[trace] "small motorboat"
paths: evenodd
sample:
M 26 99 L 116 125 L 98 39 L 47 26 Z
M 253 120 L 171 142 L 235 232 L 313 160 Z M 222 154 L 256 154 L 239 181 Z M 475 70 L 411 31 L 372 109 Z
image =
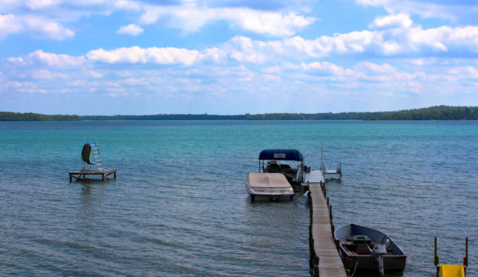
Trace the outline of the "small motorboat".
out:
M 334 235 L 335 239 L 339 241 L 339 249 L 340 255 L 345 265 L 352 270 L 363 271 L 379 271 L 380 275 L 384 277 L 385 271 L 402 271 L 405 269 L 407 256 L 399 246 L 387 235 L 377 230 L 354 224 L 349 224 L 336 230 Z
M 279 173 L 250 173 L 246 180 L 246 188 L 252 202 L 257 201 L 292 201 L 294 196 L 294 192 L 292 187 L 283 174 Z

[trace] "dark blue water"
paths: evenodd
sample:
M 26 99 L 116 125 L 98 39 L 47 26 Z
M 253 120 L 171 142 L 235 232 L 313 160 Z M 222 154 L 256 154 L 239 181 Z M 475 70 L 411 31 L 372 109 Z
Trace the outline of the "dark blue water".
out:
M 304 197 L 299 193 L 293 203 L 250 204 L 244 186 L 244 180 L 248 173 L 257 171 L 257 155 L 264 148 L 297 148 L 304 154 L 307 164 L 317 168 L 320 162 L 320 142 L 324 143 L 325 164 L 332 167 L 342 161 L 344 176 L 342 180 L 329 182 L 327 186 L 334 212 L 334 223 L 338 227 L 352 222 L 382 230 L 393 238 L 409 256 L 405 276 L 433 276 L 433 236 L 439 237 L 439 253 L 442 262 L 460 263 L 464 253 L 464 237 L 470 236 L 470 276 L 478 275 L 477 257 L 478 207 L 478 122 L 442 122 L 268 121 L 124 121 L 120 122 L 0 122 L 0 275 L 142 275 L 308 276 L 308 232 L 309 216 Z M 99 139 L 103 159 L 106 167 L 118 168 L 118 180 L 106 182 L 69 182 L 68 171 L 81 168 L 80 152 L 83 144 L 90 136 Z

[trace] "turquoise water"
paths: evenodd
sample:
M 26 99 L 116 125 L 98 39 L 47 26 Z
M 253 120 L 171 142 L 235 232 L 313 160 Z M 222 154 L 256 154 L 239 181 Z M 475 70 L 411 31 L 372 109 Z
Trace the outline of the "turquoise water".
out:
M 404 276 L 434 276 L 433 255 L 433 236 L 439 236 L 439 253 L 442 263 L 461 263 L 464 252 L 464 237 L 470 236 L 470 276 L 478 275 L 478 246 L 476 235 L 478 231 L 478 122 L 438 122 L 274 121 L 122 121 L 116 122 L 0 122 L 0 271 L 0 275 L 142 275 L 308 276 L 308 233 L 309 215 L 304 196 L 299 192 L 293 203 L 272 203 L 250 204 L 243 183 L 248 173 L 257 171 L 259 151 L 266 148 L 297 148 L 304 154 L 307 164 L 317 169 L 320 162 L 320 142 L 324 144 L 326 166 L 333 167 L 341 160 L 344 176 L 341 181 L 331 181 L 327 185 L 337 227 L 353 222 L 382 230 L 393 238 L 409 256 Z M 81 168 L 80 150 L 88 137 L 98 138 L 105 166 L 118 169 L 118 180 L 106 182 L 69 182 L 68 171 Z

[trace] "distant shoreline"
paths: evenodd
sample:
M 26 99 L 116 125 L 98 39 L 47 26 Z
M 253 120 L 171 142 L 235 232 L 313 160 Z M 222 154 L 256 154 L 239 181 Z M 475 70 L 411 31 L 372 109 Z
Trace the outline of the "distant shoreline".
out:
M 49 115 L 33 113 L 0 112 L 0 121 L 97 121 L 104 120 L 108 121 L 123 120 L 478 120 L 478 107 L 473 107 L 461 106 L 457 107 L 451 106 L 433 106 L 433 107 L 417 109 L 385 112 L 358 112 L 324 113 L 309 114 L 299 113 L 277 113 L 234 115 L 185 114 L 167 114 L 145 115 L 133 115 L 93 116 L 89 115 L 85 116 L 71 115 Z

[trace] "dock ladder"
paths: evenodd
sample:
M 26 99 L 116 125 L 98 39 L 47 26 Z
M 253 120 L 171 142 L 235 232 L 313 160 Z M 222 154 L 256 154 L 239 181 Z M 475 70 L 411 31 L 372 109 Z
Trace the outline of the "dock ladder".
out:
M 465 277 L 466 275 L 466 269 L 468 265 L 468 237 L 466 237 L 465 244 L 465 255 L 463 259 L 463 265 L 455 264 L 452 265 L 448 264 L 440 264 L 439 262 L 439 258 L 437 254 L 437 239 L 435 236 L 434 241 L 434 261 L 436 268 L 437 271 L 436 276 L 439 277 Z
M 99 145 L 97 141 L 91 141 L 90 144 L 92 148 L 92 156 L 94 161 L 94 165 L 95 165 L 97 170 L 101 170 L 104 171 L 104 167 L 103 162 L 101 158 L 101 155 Z
M 339 155 L 339 162 L 337 168 L 334 170 L 327 169 L 323 161 L 323 150 L 322 141 L 321 143 L 321 158 L 320 169 L 324 177 L 325 178 L 330 175 L 333 175 L 338 176 L 338 179 L 341 179 L 342 175 L 341 166 L 341 160 Z M 339 152 L 340 154 L 340 151 Z
M 95 139 L 88 139 L 83 151 L 82 150 L 83 168 L 83 172 L 88 171 L 86 170 L 104 171 L 104 165 L 102 160 L 101 155 L 99 144 L 97 140 Z M 86 150 L 85 152 L 85 148 L 87 148 Z M 89 158 L 92 157 L 92 159 Z

